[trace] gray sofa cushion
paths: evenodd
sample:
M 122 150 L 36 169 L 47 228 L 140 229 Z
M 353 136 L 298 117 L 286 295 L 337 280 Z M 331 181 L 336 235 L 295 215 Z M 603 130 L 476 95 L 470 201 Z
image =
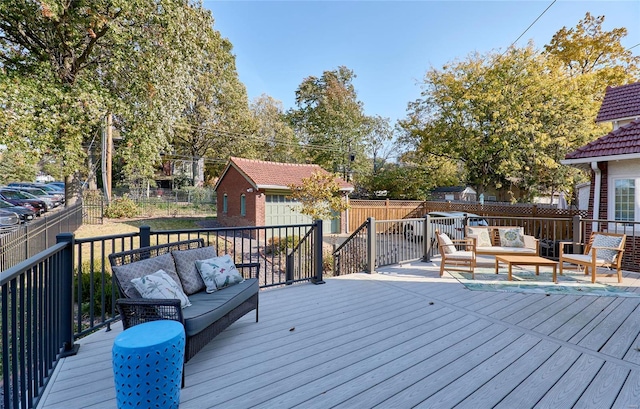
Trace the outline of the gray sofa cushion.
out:
M 217 291 L 213 293 L 200 292 L 192 295 L 189 298 L 192 304 L 189 308 L 184 309 L 183 312 L 185 323 L 185 331 L 187 336 L 192 336 L 200 332 L 213 323 L 234 309 L 259 291 L 258 279 L 252 278 L 235 285 Z
M 205 284 L 195 265 L 195 261 L 213 258 L 217 255 L 214 247 L 210 246 L 209 247 L 205 247 L 187 250 L 172 251 L 178 275 L 179 276 L 184 290 L 187 295 L 190 295 L 196 293 L 205 289 Z
M 172 255 L 168 253 L 159 256 L 150 258 L 119 266 L 114 266 L 112 269 L 118 280 L 123 291 L 128 298 L 142 298 L 131 281 L 133 278 L 140 278 L 163 269 L 176 283 L 180 283 L 180 279 L 176 272 L 174 261 Z

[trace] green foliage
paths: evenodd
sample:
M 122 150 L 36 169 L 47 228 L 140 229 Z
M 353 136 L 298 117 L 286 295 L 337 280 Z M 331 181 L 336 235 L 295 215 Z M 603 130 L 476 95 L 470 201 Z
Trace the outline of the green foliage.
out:
M 85 166 L 86 145 L 96 151 L 95 135 L 99 135 L 106 113 L 113 113 L 122 139 L 116 147 L 116 161 L 120 162 L 128 184 L 144 186 L 152 178 L 161 153 L 171 151 L 176 124 L 236 131 L 251 130 L 246 91 L 238 79 L 230 43 L 214 30 L 212 14 L 197 0 L 97 0 L 58 2 L 35 2 L 31 0 L 17 0 L 0 2 L 1 39 L 0 48 L 3 68 L 0 72 L 0 142 L 17 149 L 32 152 L 37 156 L 48 155 L 56 157 L 67 174 L 72 174 Z M 213 112 L 206 121 L 198 122 L 200 117 L 189 116 L 193 109 Z M 224 134 L 216 137 L 220 147 L 229 140 Z M 242 139 L 228 146 L 243 147 Z M 209 104 L 199 102 L 202 96 L 210 99 Z
M 105 272 L 104 277 L 102 274 L 102 266 L 97 264 L 93 264 L 93 270 L 90 262 L 86 262 L 82 264 L 82 273 L 80 276 L 77 270 L 74 275 L 74 288 L 77 292 L 78 286 L 78 277 L 81 276 L 81 288 L 82 294 L 81 305 L 81 309 L 83 316 L 88 316 L 92 310 L 91 297 L 93 294 L 93 311 L 94 315 L 108 314 L 112 311 L 113 305 L 112 292 L 117 291 L 114 286 L 110 272 Z M 104 294 L 104 298 L 105 308 L 103 312 L 102 308 L 102 294 Z
M 349 161 L 349 153 L 362 153 L 362 147 L 361 143 L 363 131 L 362 127 L 364 118 L 362 103 L 357 100 L 357 94 L 352 82 L 355 77 L 354 72 L 346 67 L 341 66 L 334 70 L 324 72 L 321 77 L 312 76 L 305 78 L 296 91 L 296 104 L 298 108 L 290 110 L 287 115 L 293 127 L 304 143 L 311 144 L 316 148 L 307 151 L 311 162 L 321 165 L 326 169 L 338 170 L 347 168 Z
M 559 164 L 567 153 L 606 133 L 609 129 L 593 123 L 606 85 L 617 85 L 615 81 L 637 81 L 636 58 L 631 58 L 618 41 L 627 31 L 617 29 L 610 33 L 602 33 L 600 26 L 603 18 L 593 19 L 588 15 L 575 29 L 558 31 L 545 53 L 537 52 L 532 45 L 522 48 L 511 48 L 502 53 L 476 54 L 444 66 L 442 70 L 431 69 L 426 74 L 421 98 L 410 104 L 408 117 L 400 123 L 404 132 L 403 141 L 416 147 L 416 157 L 431 155 L 461 164 L 468 183 L 481 193 L 490 188 L 519 189 L 522 200 L 529 200 L 538 194 L 563 190 L 568 191 L 580 176 L 579 170 Z
M 11 182 L 24 181 L 34 181 L 37 173 L 37 158 L 35 155 L 22 151 L 14 149 L 10 149 L 0 152 L 0 184 L 6 184 Z
M 290 250 L 297 246 L 300 240 L 300 236 L 287 236 L 283 238 L 279 237 L 274 237 L 269 239 L 265 248 L 265 254 L 276 255 L 283 254 L 287 254 L 287 250 Z
M 333 268 L 334 258 L 332 251 L 324 251 L 323 254 L 323 261 L 322 266 L 323 270 L 323 274 L 327 274 L 327 275 L 331 276 L 333 272 Z
M 301 186 L 293 185 L 288 186 L 292 190 L 291 197 L 302 205 L 302 209 L 297 209 L 301 213 L 309 216 L 314 220 L 322 220 L 338 218 L 343 211 L 347 209 L 347 203 L 343 196 L 335 176 L 327 172 L 316 172 L 308 178 L 303 178 Z
M 139 212 L 138 206 L 136 204 L 131 198 L 127 197 L 122 197 L 120 198 L 114 198 L 104 211 L 105 217 L 117 219 L 118 218 L 128 218 L 135 217 Z
M 304 162 L 305 154 L 299 145 L 299 140 L 287 120 L 283 111 L 283 107 L 282 102 L 278 101 L 265 94 L 254 99 L 250 106 L 256 127 L 256 133 L 262 143 L 258 150 L 258 158 L 264 160 L 279 162 L 300 163 Z

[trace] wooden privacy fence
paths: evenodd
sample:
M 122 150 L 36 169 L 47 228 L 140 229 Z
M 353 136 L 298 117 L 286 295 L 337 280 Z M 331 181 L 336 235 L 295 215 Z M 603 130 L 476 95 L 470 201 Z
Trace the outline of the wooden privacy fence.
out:
M 378 220 L 388 220 L 424 217 L 427 213 L 435 211 L 446 212 L 458 211 L 477 214 L 483 216 L 520 217 L 568 218 L 578 215 L 584 218 L 588 218 L 588 212 L 584 210 L 570 209 L 558 209 L 549 205 L 497 203 L 487 203 L 483 205 L 475 202 L 423 201 L 388 200 L 350 200 L 349 217 L 349 232 L 354 231 L 371 216 Z

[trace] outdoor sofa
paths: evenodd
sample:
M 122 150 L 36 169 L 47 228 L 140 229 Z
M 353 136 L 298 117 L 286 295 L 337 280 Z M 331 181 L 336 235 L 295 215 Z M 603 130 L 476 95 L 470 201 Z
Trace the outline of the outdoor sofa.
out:
M 240 264 L 235 265 L 244 277 L 242 282 L 208 293 L 196 266 L 196 260 L 210 259 L 216 256 L 216 249 L 210 246 L 205 247 L 203 239 L 194 239 L 109 254 L 109 260 L 112 267 L 114 279 L 123 298 L 117 300 L 116 304 L 122 319 L 124 329 L 144 322 L 162 319 L 172 319 L 183 323 L 186 335 L 185 362 L 190 359 L 211 340 L 234 322 L 252 310 L 256 310 L 256 322 L 258 322 L 258 301 L 259 285 L 257 277 L 251 277 L 251 271 L 259 271 L 259 263 Z M 181 297 L 173 299 L 142 298 L 131 280 L 151 275 L 162 270 L 181 286 L 190 303 L 187 307 L 181 309 Z
M 474 249 L 476 256 L 481 255 L 489 255 L 493 256 L 500 255 L 524 255 L 539 256 L 539 240 L 533 236 L 524 234 L 522 227 L 512 226 L 467 226 L 465 230 L 466 237 L 472 239 L 474 243 Z

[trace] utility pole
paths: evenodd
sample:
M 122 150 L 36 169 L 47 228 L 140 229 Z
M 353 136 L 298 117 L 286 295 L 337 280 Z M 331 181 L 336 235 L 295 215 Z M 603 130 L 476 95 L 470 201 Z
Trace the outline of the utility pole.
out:
M 106 204 L 109 205 L 111 201 L 112 175 L 112 160 L 113 138 L 112 114 L 108 113 L 105 119 L 105 127 L 102 140 L 102 175 L 104 196 L 106 200 Z

